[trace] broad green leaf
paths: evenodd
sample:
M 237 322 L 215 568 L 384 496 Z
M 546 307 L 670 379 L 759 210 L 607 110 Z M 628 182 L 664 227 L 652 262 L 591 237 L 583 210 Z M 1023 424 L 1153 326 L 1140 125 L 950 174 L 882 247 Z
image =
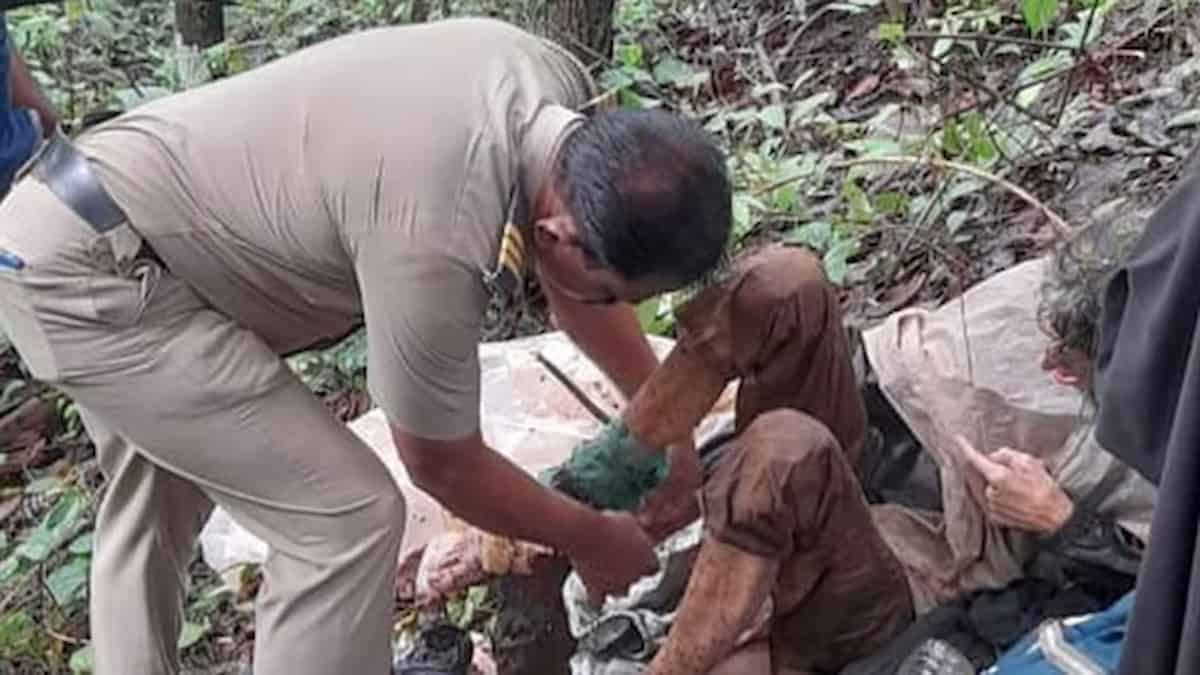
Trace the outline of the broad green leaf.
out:
M 952 120 L 947 123 L 943 129 L 942 140 L 942 149 L 951 157 L 957 157 L 962 155 L 964 150 L 964 144 L 958 123 Z
M 733 229 L 735 240 L 748 234 L 754 229 L 755 223 L 752 216 L 752 209 L 762 209 L 762 204 L 758 199 L 746 192 L 739 192 L 734 194 L 732 201 Z
M 616 59 L 619 64 L 635 68 L 641 68 L 644 64 L 644 54 L 642 46 L 636 43 L 617 45 L 615 51 Z
M 653 79 L 661 84 L 684 88 L 692 86 L 697 83 L 698 71 L 687 63 L 673 56 L 665 56 L 656 63 L 652 71 Z
M 903 40 L 905 36 L 905 29 L 903 23 L 890 22 L 880 23 L 878 30 L 878 36 L 880 40 L 888 42 L 898 42 Z
M 1070 66 L 1072 60 L 1070 55 L 1060 50 L 1055 50 L 1054 52 L 1038 59 L 1028 65 L 1019 73 L 1016 81 L 1019 86 L 1042 79 L 1062 69 Z M 1017 94 L 1016 101 L 1019 106 L 1026 108 L 1036 100 L 1045 83 L 1040 83 L 1022 88 Z
M 177 644 L 178 649 L 182 650 L 191 647 L 202 639 L 210 631 L 210 623 L 206 620 L 202 623 L 195 623 L 187 620 L 183 625 Z
M 768 128 L 776 130 L 783 130 L 786 126 L 786 113 L 782 104 L 772 104 L 761 109 L 758 114 L 760 121 Z
M 1036 35 L 1042 34 L 1046 31 L 1057 16 L 1059 9 L 1059 0 L 1022 0 L 1022 13 L 1030 32 Z
M 857 252 L 858 246 L 857 240 L 850 238 L 844 238 L 836 241 L 823 256 L 824 268 L 831 283 L 839 286 L 844 283 L 848 270 L 848 260 Z
M 848 207 L 850 219 L 860 223 L 870 223 L 874 217 L 874 211 L 866 194 L 858 184 L 852 180 L 843 181 L 842 196 Z
M 658 317 L 659 298 L 657 296 L 648 299 L 638 304 L 635 309 L 635 312 L 642 330 L 648 333 L 652 333 L 652 328 L 657 321 Z
M 0 617 L 0 654 L 9 654 L 18 652 L 32 638 L 37 626 L 25 610 L 14 610 Z
M 825 91 L 810 96 L 796 103 L 791 110 L 792 118 L 795 122 L 802 122 L 808 120 L 823 107 L 835 99 L 835 94 L 831 91 Z
M 901 105 L 894 103 L 889 103 L 882 106 L 866 123 L 866 128 L 872 131 L 877 131 L 883 128 L 884 123 L 897 114 L 902 112 Z
M 631 86 L 635 83 L 634 79 L 622 69 L 618 68 L 614 68 L 603 71 L 598 79 L 599 86 L 607 90 L 619 90 Z
M 13 554 L 0 562 L 0 588 L 4 587 L 7 583 L 18 575 L 25 566 L 22 559 L 19 555 Z
M 952 235 L 956 233 L 967 220 L 969 216 L 968 212 L 963 210 L 958 210 L 951 212 L 946 221 L 948 232 Z
M 830 246 L 833 236 L 833 226 L 827 221 L 817 221 L 795 227 L 785 234 L 784 239 L 785 244 L 802 245 L 822 253 Z
M 845 143 L 845 147 L 859 154 L 865 158 L 894 156 L 903 154 L 903 148 L 897 141 L 885 138 L 868 138 L 863 140 L 852 141 Z
M 797 188 L 795 183 L 790 183 L 773 191 L 771 195 L 771 202 L 775 209 L 780 211 L 789 212 L 797 205 Z
M 72 653 L 69 662 L 69 667 L 74 675 L 89 675 L 94 672 L 95 667 L 94 656 L 94 649 L 90 643 Z
M 880 212 L 903 217 L 908 213 L 909 201 L 909 196 L 901 192 L 889 191 L 877 195 L 875 201 L 875 207 Z
M 87 497 L 77 489 L 70 489 L 63 492 L 54 505 L 24 543 L 18 549 L 18 554 L 33 562 L 44 562 L 58 545 L 62 544 L 63 540 L 72 535 L 84 516 L 87 506 Z
M 47 587 L 55 601 L 60 607 L 69 608 L 75 605 L 82 597 L 87 584 L 89 568 L 89 558 L 85 556 L 73 556 L 62 566 L 54 570 L 47 576 L 46 583 Z

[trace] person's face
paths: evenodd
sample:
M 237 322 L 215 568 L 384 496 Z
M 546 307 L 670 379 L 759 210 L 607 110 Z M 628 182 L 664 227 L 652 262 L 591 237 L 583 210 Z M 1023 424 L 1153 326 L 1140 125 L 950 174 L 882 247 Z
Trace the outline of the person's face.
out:
M 619 274 L 595 264 L 584 252 L 575 224 L 569 216 L 561 214 L 540 219 L 534 225 L 533 235 L 538 277 L 545 287 L 568 299 L 585 304 L 605 305 L 620 302 L 637 303 L 671 289 L 671 284 L 653 278 L 634 280 L 623 279 Z
M 1055 341 L 1044 352 L 1041 365 L 1043 370 L 1047 371 L 1057 384 L 1073 387 L 1081 391 L 1088 391 L 1091 383 L 1091 376 L 1092 366 L 1091 359 L 1081 351 L 1063 346 L 1061 342 Z

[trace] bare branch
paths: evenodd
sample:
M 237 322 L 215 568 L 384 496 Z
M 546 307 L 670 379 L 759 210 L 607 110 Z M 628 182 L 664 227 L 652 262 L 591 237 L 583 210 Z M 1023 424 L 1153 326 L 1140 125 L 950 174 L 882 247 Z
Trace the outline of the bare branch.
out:
M 1069 51 L 1076 49 L 1073 45 L 1013 36 L 973 33 L 942 33 L 915 31 L 906 33 L 903 37 L 918 40 L 937 40 L 946 39 L 954 41 L 962 40 L 967 41 L 1000 43 Z

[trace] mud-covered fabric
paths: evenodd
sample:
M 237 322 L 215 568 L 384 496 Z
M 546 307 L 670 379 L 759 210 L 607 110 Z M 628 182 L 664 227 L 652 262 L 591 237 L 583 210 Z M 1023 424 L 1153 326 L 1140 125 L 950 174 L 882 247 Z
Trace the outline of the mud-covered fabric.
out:
M 878 533 L 855 474 L 837 440 L 820 421 L 802 412 L 780 409 L 760 415 L 743 431 L 702 491 L 706 535 L 752 554 L 777 559 L 782 563 L 772 595 L 774 605 L 770 639 L 775 666 L 832 673 L 851 660 L 871 653 L 913 620 L 913 609 L 903 568 Z
M 865 433 L 867 415 L 857 387 L 835 288 L 826 279 L 820 259 L 802 248 L 778 246 L 764 249 L 736 261 L 724 279 L 702 291 L 676 312 L 680 347 L 700 353 L 711 366 L 731 380 L 741 378 L 736 411 L 738 432 L 744 430 L 760 413 L 785 407 L 807 413 L 826 424 L 854 464 Z
M 1154 504 L 1154 487 L 1098 444 L 1091 428 L 1088 405 L 1078 390 L 1055 384 L 1041 368 L 1042 356 L 1051 339 L 1039 327 L 1036 310 L 1047 267 L 1046 258 L 1025 262 L 990 278 L 936 309 L 912 308 L 898 312 L 862 335 L 879 387 L 924 448 L 930 452 L 940 469 L 942 512 L 934 513 L 888 504 L 875 507 L 872 512 L 884 536 L 908 571 L 919 613 L 960 595 L 983 588 L 998 588 L 1023 575 L 1025 567 L 1047 543 L 1036 535 L 991 524 L 967 479 L 971 471 L 956 446 L 954 436 L 963 435 L 977 447 L 991 451 L 1007 446 L 1032 454 L 1045 461 L 1051 476 L 1076 501 L 1107 480 L 1113 486 L 1096 501 L 1095 513 L 1140 538 L 1145 538 Z

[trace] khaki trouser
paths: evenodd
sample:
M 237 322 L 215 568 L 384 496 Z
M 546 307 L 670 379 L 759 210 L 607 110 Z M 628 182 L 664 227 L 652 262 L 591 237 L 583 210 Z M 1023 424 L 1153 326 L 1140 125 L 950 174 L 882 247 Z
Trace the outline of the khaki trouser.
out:
M 0 245 L 26 261 L 22 270 L 0 269 L 0 322 L 35 377 L 57 386 L 78 403 L 108 482 L 98 521 L 91 581 L 91 623 L 98 675 L 140 675 L 178 672 L 176 645 L 188 568 L 199 532 L 215 502 L 270 546 L 256 612 L 256 675 L 389 673 L 392 584 L 406 507 L 397 486 L 378 458 L 322 405 L 259 338 L 210 308 L 188 286 L 152 260 L 139 256 L 142 241 L 127 224 L 99 236 L 38 182 L 26 178 L 0 206 Z

